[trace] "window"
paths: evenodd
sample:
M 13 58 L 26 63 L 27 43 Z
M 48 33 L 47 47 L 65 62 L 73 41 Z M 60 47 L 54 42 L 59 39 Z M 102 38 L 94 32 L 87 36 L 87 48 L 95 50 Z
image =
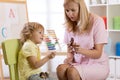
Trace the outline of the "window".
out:
M 58 38 L 60 43 L 64 42 L 63 41 L 64 31 L 64 24 L 63 26 L 64 22 L 64 13 L 63 4 L 63 0 L 27 0 L 28 13 L 29 21 L 32 21 L 41 23 L 45 28 L 46 29 L 50 29 L 48 28 L 54 29 Z

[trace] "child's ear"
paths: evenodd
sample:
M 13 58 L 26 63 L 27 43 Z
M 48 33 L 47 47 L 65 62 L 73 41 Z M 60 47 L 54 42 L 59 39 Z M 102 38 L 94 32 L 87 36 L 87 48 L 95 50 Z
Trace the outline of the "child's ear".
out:
M 32 34 L 30 34 L 30 37 L 32 37 Z

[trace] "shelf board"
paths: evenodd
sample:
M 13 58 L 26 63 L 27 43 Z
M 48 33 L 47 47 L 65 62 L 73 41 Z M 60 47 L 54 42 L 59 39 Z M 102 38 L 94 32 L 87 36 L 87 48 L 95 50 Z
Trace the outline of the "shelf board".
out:
M 113 59 L 111 58 L 116 59 L 120 59 L 120 56 L 109 56 L 110 59 Z
M 107 4 L 90 4 L 89 7 L 96 7 L 99 6 L 97 7 L 105 6 L 106 8 Z
M 120 32 L 120 30 L 112 30 L 110 29 L 107 31 L 112 32 Z
M 65 51 L 57 51 L 56 54 L 58 56 L 66 56 L 67 52 Z M 41 52 L 42 57 L 43 56 L 48 55 L 49 51 L 47 52 Z M 52 52 L 51 50 L 50 52 Z
M 118 6 L 119 5 L 120 7 L 120 3 L 115 3 L 113 4 L 108 4 L 108 6 Z

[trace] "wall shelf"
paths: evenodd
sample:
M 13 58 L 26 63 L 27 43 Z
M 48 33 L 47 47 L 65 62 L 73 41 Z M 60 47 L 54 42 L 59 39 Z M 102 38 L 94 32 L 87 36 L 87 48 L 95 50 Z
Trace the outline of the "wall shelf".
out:
M 107 29 L 108 33 L 109 31 L 109 40 L 107 45 L 110 45 L 106 47 L 110 47 L 105 49 L 109 49 L 104 51 L 108 51 L 106 53 L 110 56 L 116 56 L 115 51 L 116 53 L 115 49 L 116 43 L 119 42 L 120 42 L 120 36 L 119 38 L 120 34 L 120 29 L 115 29 L 114 22 L 113 18 L 116 17 L 120 17 L 120 9 L 119 11 L 120 7 L 120 1 L 118 0 L 93 0 L 89 0 L 88 5 L 89 11 L 98 15 L 102 17 L 106 17 L 107 23 L 106 22 L 107 27 L 106 25 Z M 105 3 L 103 4 L 102 5 L 102 1 Z

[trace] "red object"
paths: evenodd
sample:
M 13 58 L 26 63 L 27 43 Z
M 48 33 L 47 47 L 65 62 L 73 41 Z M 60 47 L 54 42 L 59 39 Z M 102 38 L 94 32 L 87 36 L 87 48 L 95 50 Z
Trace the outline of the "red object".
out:
M 105 29 L 107 29 L 107 20 L 106 16 L 101 17 L 103 18 L 105 25 Z

